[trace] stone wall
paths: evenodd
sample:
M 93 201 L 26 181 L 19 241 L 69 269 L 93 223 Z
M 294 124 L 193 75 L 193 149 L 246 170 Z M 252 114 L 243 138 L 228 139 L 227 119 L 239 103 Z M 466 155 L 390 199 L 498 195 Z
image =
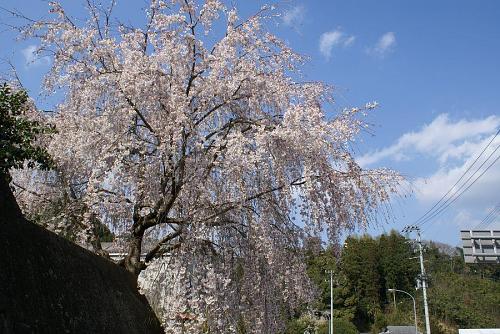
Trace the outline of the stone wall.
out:
M 162 333 L 161 327 L 145 298 L 137 292 L 135 277 L 110 261 L 100 257 L 24 219 L 5 181 L 0 176 L 0 236 L 0 334 L 19 333 L 128 333 Z

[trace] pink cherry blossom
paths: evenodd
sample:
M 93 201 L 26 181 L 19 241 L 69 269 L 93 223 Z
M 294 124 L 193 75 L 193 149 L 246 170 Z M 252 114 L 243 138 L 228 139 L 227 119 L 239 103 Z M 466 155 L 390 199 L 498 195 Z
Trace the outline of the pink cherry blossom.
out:
M 165 327 L 166 333 L 197 333 L 201 332 L 234 333 L 242 326 L 250 333 L 276 333 L 283 329 L 283 310 L 292 310 L 311 298 L 312 289 L 306 276 L 301 247 L 306 237 L 322 237 L 334 244 L 342 231 L 366 226 L 381 211 L 386 214 L 386 206 L 402 179 L 397 173 L 387 169 L 364 170 L 354 161 L 351 145 L 365 125 L 362 120 L 363 113 L 375 107 L 375 102 L 327 116 L 324 107 L 333 103 L 332 88 L 320 82 L 304 82 L 299 71 L 304 59 L 266 29 L 266 18 L 273 16 L 273 9 L 265 6 L 255 15 L 245 19 L 218 0 L 207 0 L 202 5 L 190 0 L 155 1 L 146 9 L 146 27 L 115 26 L 110 12 L 89 3 L 89 16 L 86 22 L 71 19 L 58 3 L 51 3 L 52 20 L 36 22 L 25 32 L 39 38 L 44 49 L 53 53 L 52 69 L 45 81 L 46 92 L 60 91 L 63 96 L 54 115 L 46 120 L 59 129 L 47 142 L 47 148 L 59 167 L 54 172 L 18 171 L 13 180 L 30 191 L 17 191 L 23 210 L 33 213 L 45 205 L 44 201 L 66 197 L 67 209 L 80 214 L 79 243 L 88 243 L 95 216 L 105 222 L 123 243 L 128 254 L 123 265 L 138 276 L 141 290 L 147 296 Z M 139 257 L 144 241 L 157 242 L 144 263 Z

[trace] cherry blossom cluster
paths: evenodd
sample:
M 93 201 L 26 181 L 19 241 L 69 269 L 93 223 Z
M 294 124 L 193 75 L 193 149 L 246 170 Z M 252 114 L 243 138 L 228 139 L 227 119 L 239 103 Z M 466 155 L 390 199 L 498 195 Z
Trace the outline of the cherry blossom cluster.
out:
M 329 242 L 337 242 L 340 232 L 369 224 L 384 209 L 402 180 L 397 173 L 386 169 L 364 170 L 354 160 L 351 145 L 365 125 L 362 120 L 363 114 L 376 106 L 376 102 L 326 115 L 325 108 L 333 103 L 332 88 L 321 82 L 303 82 L 299 71 L 304 59 L 266 29 L 267 17 L 274 16 L 272 7 L 264 7 L 250 18 L 239 18 L 237 10 L 217 0 L 208 0 L 200 4 L 192 0 L 153 1 L 147 8 L 144 28 L 112 24 L 113 0 L 108 9 L 90 2 L 88 20 L 82 23 L 71 18 L 58 3 L 51 3 L 53 20 L 35 22 L 25 30 L 25 34 L 40 38 L 42 50 L 53 55 L 52 68 L 44 83 L 47 93 L 61 92 L 62 98 L 49 122 L 59 130 L 46 144 L 57 165 L 57 185 L 63 188 L 54 198 L 65 197 L 80 208 L 82 243 L 92 231 L 92 222 L 97 218 L 106 223 L 126 245 L 127 256 L 122 263 L 126 269 L 138 275 L 141 289 L 154 306 L 168 333 L 237 332 L 243 328 L 249 333 L 278 332 L 283 328 L 285 315 L 309 300 L 312 292 L 302 260 L 302 245 L 306 236 L 327 237 Z M 43 182 L 35 182 L 26 173 L 15 182 L 32 190 L 23 193 L 26 210 L 39 210 L 42 202 L 29 200 L 31 194 L 47 192 Z M 147 250 L 146 259 L 141 258 L 144 242 L 154 242 L 155 246 Z

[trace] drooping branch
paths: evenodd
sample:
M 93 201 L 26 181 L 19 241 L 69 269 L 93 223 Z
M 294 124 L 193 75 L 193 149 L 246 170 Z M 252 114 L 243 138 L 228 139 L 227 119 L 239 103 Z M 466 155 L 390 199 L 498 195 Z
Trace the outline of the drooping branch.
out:
M 130 106 L 135 112 L 139 117 L 144 124 L 147 129 L 153 134 L 155 134 L 155 130 L 153 128 L 148 122 L 142 113 L 138 108 L 136 104 L 125 94 L 121 88 L 119 88 L 119 90 L 123 95 L 125 99 Z
M 167 235 L 157 243 L 155 247 L 148 252 L 145 257 L 145 261 L 146 263 L 150 261 L 155 257 L 156 257 L 162 248 L 166 245 L 172 240 L 178 237 L 182 234 L 183 230 L 184 229 L 180 228 L 179 229 Z
M 216 212 L 210 215 L 205 217 L 198 220 L 200 222 L 211 222 L 216 218 L 234 209 L 243 204 L 262 197 L 268 194 L 281 190 L 286 187 L 291 186 L 297 186 L 302 185 L 307 181 L 302 177 L 298 177 L 288 184 L 284 184 L 261 191 L 237 201 L 232 202 L 228 202 L 220 205 Z

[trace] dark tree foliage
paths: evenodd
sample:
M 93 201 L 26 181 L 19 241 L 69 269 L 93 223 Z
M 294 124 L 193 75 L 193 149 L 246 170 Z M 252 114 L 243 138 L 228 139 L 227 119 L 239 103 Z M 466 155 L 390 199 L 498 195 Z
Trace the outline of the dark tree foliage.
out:
M 500 328 L 500 282 L 498 278 L 500 271 L 500 264 L 464 264 L 463 255 L 460 249 L 451 254 L 441 251 L 436 244 L 431 243 L 426 250 L 426 265 L 430 274 L 429 300 L 431 315 L 431 322 L 437 329 L 434 333 L 456 332 L 456 328 Z
M 348 237 L 345 242 L 340 257 L 332 248 L 322 249 L 318 240 L 310 240 L 305 246 L 308 271 L 309 276 L 318 289 L 318 297 L 310 308 L 319 311 L 328 311 L 330 307 L 330 289 L 329 276 L 325 271 L 334 270 L 334 317 L 357 326 L 359 330 L 366 331 L 380 327 L 384 321 L 384 312 L 387 308 L 388 302 L 387 288 L 392 288 L 413 291 L 418 269 L 417 261 L 409 259 L 414 256 L 412 246 L 405 237 L 395 232 L 389 234 L 374 238 L 367 235 L 359 237 Z M 305 322 L 301 320 L 292 324 L 297 327 L 306 326 Z
M 302 333 L 328 334 L 328 324 L 324 321 L 319 325 L 313 322 L 302 319 L 294 319 L 288 323 L 285 334 L 304 334 Z M 334 332 L 336 334 L 358 334 L 359 332 L 355 326 L 350 322 L 344 319 L 340 318 L 334 318 L 333 324 Z
M 380 255 L 377 241 L 368 236 L 363 236 L 359 238 L 350 237 L 346 240 L 341 260 L 341 271 L 347 278 L 346 282 L 350 292 L 358 301 L 356 308 L 355 319 L 356 323 L 365 322 L 373 320 L 375 314 L 379 313 L 385 300 L 384 283 Z
M 418 273 L 418 263 L 410 258 L 414 257 L 412 246 L 404 236 L 392 231 L 389 235 L 385 234 L 375 239 L 367 235 L 360 237 L 347 237 L 342 255 L 340 272 L 346 277 L 345 283 L 348 296 L 346 300 L 356 301 L 354 306 L 354 322 L 363 330 L 369 329 L 383 313 L 389 303 L 387 289 L 392 288 L 408 291 L 414 290 L 415 280 Z
M 54 133 L 55 129 L 28 118 L 26 114 L 32 107 L 29 102 L 29 98 L 26 91 L 14 89 L 4 82 L 0 87 L 0 177 L 10 182 L 9 168 L 22 168 L 26 161 L 29 168 L 36 167 L 43 170 L 54 168 L 54 164 L 46 149 L 36 144 L 40 135 Z M 44 222 L 50 219 L 56 219 L 64 222 L 62 229 L 57 233 L 64 237 L 73 240 L 80 229 L 81 217 L 85 208 L 74 201 L 74 196 L 66 192 L 62 197 L 53 202 L 48 203 L 39 214 L 27 217 L 33 221 L 46 227 Z M 95 242 L 112 241 L 114 236 L 111 232 L 99 219 L 95 218 L 94 228 Z M 66 211 L 62 214 L 64 208 L 72 204 L 73 209 Z
M 347 238 L 340 257 L 331 248 L 323 249 L 320 240 L 311 240 L 305 246 L 308 271 L 309 276 L 318 289 L 318 299 L 308 308 L 322 314 L 330 309 L 330 292 L 329 275 L 324 271 L 333 269 L 335 273 L 334 298 L 334 317 L 355 324 L 360 331 L 378 333 L 387 325 L 414 325 L 413 304 L 410 298 L 404 295 L 398 294 L 394 298 L 386 289 L 393 288 L 409 292 L 416 298 L 417 314 L 419 330 L 423 331 L 425 327 L 423 315 L 422 289 L 415 290 L 415 281 L 419 273 L 419 263 L 410 240 L 394 231 L 375 238 L 367 235 Z M 431 329 L 433 334 L 447 334 L 456 333 L 458 328 L 500 328 L 500 264 L 465 264 L 461 249 L 438 243 L 431 242 L 424 245 L 425 266 L 429 279 L 428 299 L 430 307 Z M 298 316 L 289 323 L 287 333 L 303 333 L 305 329 L 313 327 L 310 318 Z M 321 330 L 327 331 L 322 324 Z
M 36 165 L 43 169 L 47 169 L 51 167 L 52 161 L 46 150 L 36 144 L 36 139 L 38 135 L 53 131 L 53 129 L 39 124 L 37 121 L 29 120 L 24 116 L 29 107 L 27 93 L 22 90 L 14 90 L 5 83 L 0 86 L 0 177 L 9 178 L 8 174 L 9 168 L 22 168 L 25 161 L 27 161 L 30 168 Z
M 407 291 L 413 290 L 415 283 L 415 279 L 418 272 L 418 264 L 411 244 L 408 239 L 394 231 L 392 231 L 387 235 L 381 235 L 378 239 L 378 249 L 380 260 L 381 271 L 383 274 L 383 289 L 395 288 Z M 384 299 L 386 295 L 384 291 L 383 295 Z
M 330 248 L 323 250 L 321 247 L 321 242 L 316 240 L 308 240 L 306 247 L 306 253 L 307 269 L 308 275 L 318 290 L 318 296 L 315 302 L 309 306 L 316 310 L 327 310 L 330 306 L 330 289 L 329 275 L 325 272 L 332 269 L 335 274 L 334 278 L 335 282 L 334 289 L 334 317 L 341 318 L 351 321 L 353 320 L 358 300 L 350 291 L 350 287 L 347 283 L 347 277 L 339 270 L 337 256 L 334 249 Z

